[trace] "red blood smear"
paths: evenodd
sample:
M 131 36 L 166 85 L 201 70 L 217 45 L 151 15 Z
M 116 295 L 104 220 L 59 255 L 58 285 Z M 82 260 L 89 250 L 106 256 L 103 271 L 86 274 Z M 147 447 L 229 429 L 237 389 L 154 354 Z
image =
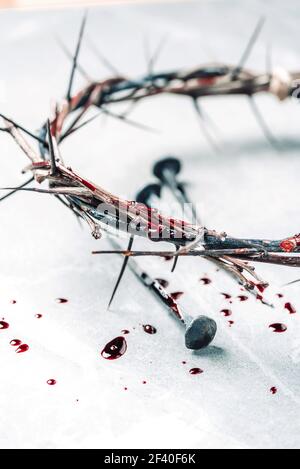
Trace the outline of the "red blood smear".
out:
M 27 344 L 23 344 L 21 345 L 17 348 L 16 353 L 18 353 L 18 354 L 27 352 L 29 350 L 29 346 Z
M 287 331 L 287 326 L 283 324 L 279 323 L 274 323 L 269 326 L 270 329 L 273 329 L 273 332 L 278 333 L 282 333 L 286 331 Z
M 157 333 L 157 329 L 153 326 L 149 325 L 143 325 L 143 328 L 146 333 L 152 335 Z
M 270 391 L 273 395 L 277 394 L 278 391 L 276 387 L 272 387 L 270 390 Z
M 237 297 L 241 302 L 244 302 L 248 300 L 248 297 L 244 295 L 241 295 Z
M 9 328 L 9 324 L 8 323 L 4 321 L 0 321 L 0 330 L 3 329 L 1 330 L 7 329 Z
M 232 298 L 232 296 L 226 293 L 221 293 L 221 295 L 223 295 L 225 299 L 227 299 L 228 300 Z
M 264 300 L 263 296 L 258 294 L 256 297 L 257 299 L 258 300 L 262 302 L 264 301 Z
M 15 339 L 11 341 L 10 344 L 11 346 L 16 347 L 20 346 L 22 344 L 21 340 Z
M 267 289 L 266 288 L 264 285 L 260 284 L 256 284 L 257 289 L 262 293 L 265 293 L 263 292 Z
M 198 375 L 204 373 L 204 371 L 202 369 L 198 368 L 193 368 L 189 370 L 189 373 L 192 375 Z
M 164 260 L 167 261 L 167 262 L 172 260 L 173 259 L 175 258 L 171 256 L 164 256 Z
M 124 335 L 128 335 L 130 332 L 131 331 L 125 329 L 120 332 Z
M 57 381 L 53 379 L 49 379 L 47 382 L 47 383 L 49 386 L 53 386 L 57 384 Z
M 287 309 L 288 310 L 290 314 L 296 314 L 297 312 L 294 306 L 289 302 L 288 301 L 285 305 L 285 309 Z
M 37 314 L 36 313 L 35 318 L 40 319 L 43 317 L 41 314 Z
M 212 283 L 212 280 L 208 278 L 204 277 L 205 278 L 201 278 L 200 281 L 200 283 L 201 281 L 203 285 L 208 285 Z
M 168 288 L 169 284 L 170 283 L 166 280 L 161 278 L 157 278 L 156 280 L 164 289 Z
M 223 309 L 221 312 L 222 315 L 226 317 L 228 317 L 232 315 L 232 311 L 228 309 Z
M 107 344 L 102 351 L 101 354 L 102 357 L 108 360 L 113 360 L 117 359 L 121 357 L 126 353 L 127 349 L 127 343 L 124 337 L 117 337 Z
M 64 304 L 68 303 L 68 300 L 64 298 L 57 298 L 56 301 L 58 304 Z
M 173 292 L 175 293 L 171 293 L 171 298 L 176 301 L 182 297 L 184 293 L 185 292 Z
M 298 234 L 293 237 L 283 240 L 280 244 L 281 249 L 286 252 L 292 252 L 296 250 L 300 245 L 300 235 Z

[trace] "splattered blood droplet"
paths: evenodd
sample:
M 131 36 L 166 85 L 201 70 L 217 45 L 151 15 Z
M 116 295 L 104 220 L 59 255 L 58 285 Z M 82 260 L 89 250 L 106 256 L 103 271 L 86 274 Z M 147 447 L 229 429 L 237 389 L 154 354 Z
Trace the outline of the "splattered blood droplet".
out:
M 152 335 L 157 333 L 157 329 L 153 326 L 149 325 L 143 325 L 143 328 L 146 333 Z
M 278 390 L 276 387 L 272 387 L 270 390 L 270 391 L 273 395 L 277 394 Z
M 184 294 L 184 292 L 173 292 L 175 293 L 171 293 L 171 295 L 170 295 L 172 299 L 176 301 L 181 298 Z
M 286 331 L 287 331 L 287 326 L 281 323 L 274 323 L 269 326 L 270 329 L 273 329 L 273 332 L 276 333 L 282 333 Z
M 124 335 L 127 335 L 131 332 L 129 330 L 125 329 L 120 332 Z
M 13 305 L 14 305 L 18 302 L 16 300 L 12 300 L 9 302 Z
M 280 299 L 281 299 L 285 296 L 284 295 L 280 293 L 276 295 L 278 296 L 277 297 Z
M 16 347 L 20 346 L 22 344 L 21 340 L 15 339 L 11 341 L 10 344 L 11 346 Z
M 54 379 L 49 379 L 47 382 L 47 383 L 49 386 L 53 386 L 57 384 L 57 381 Z
M 156 280 L 162 287 L 166 289 L 167 287 L 168 289 L 169 283 L 167 280 L 161 278 L 157 278 Z
M 296 314 L 297 312 L 294 306 L 289 302 L 288 301 L 285 305 L 285 309 L 287 309 L 290 315 L 291 314 Z
M 232 311 L 229 309 L 223 309 L 222 311 L 221 309 L 221 313 L 224 317 L 228 317 L 232 315 Z
M 124 337 L 117 337 L 108 343 L 104 348 L 101 353 L 102 357 L 108 360 L 114 360 L 119 358 L 124 355 L 127 350 L 127 343 Z
M 142 383 L 143 384 L 147 384 L 147 381 L 144 380 Z
M 57 298 L 56 301 L 56 303 L 60 304 L 64 304 L 68 303 L 68 300 L 64 298 Z
M 229 328 L 230 327 L 231 327 L 235 324 L 234 321 L 228 321 Z
M 188 363 L 186 361 L 182 361 L 182 364 L 185 365 Z
M 40 319 L 43 317 L 42 314 L 37 314 L 36 313 L 35 318 Z
M 189 373 L 192 375 L 198 375 L 204 373 L 204 371 L 202 369 L 198 368 L 193 368 L 189 370 Z
M 245 295 L 241 295 L 237 297 L 241 302 L 244 302 L 248 300 L 248 297 Z
M 229 294 L 227 293 L 221 293 L 221 295 L 223 295 L 225 299 L 229 300 L 230 299 L 233 297 Z
M 200 282 L 204 285 L 208 285 L 212 283 L 212 280 L 206 277 L 204 277 L 200 279 Z
M 23 344 L 21 345 L 16 349 L 16 353 L 18 353 L 18 354 L 27 352 L 29 350 L 29 346 L 27 344 Z
M 8 323 L 4 321 L 0 321 L 0 331 L 1 329 L 4 330 L 9 328 L 9 324 Z

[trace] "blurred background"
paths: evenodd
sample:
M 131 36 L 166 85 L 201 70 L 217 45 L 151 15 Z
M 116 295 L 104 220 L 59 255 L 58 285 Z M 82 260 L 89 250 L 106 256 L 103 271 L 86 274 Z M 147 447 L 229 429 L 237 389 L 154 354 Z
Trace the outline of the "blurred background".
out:
M 129 0 L 45 0 L 0 0 L 0 8 L 15 7 L 34 7 L 38 8 L 42 7 L 61 6 L 73 6 L 85 4 L 90 5 L 94 5 L 106 3 L 106 4 L 115 3 L 124 3 Z M 136 2 L 137 3 L 145 0 L 130 0 L 130 3 Z M 147 0 L 150 1 L 156 1 L 154 0 Z

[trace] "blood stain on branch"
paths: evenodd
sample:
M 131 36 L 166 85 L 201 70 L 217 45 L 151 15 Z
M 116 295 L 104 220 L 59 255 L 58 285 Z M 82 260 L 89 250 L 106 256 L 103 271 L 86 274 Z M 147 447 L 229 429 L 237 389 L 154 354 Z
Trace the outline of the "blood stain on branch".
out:
M 296 251 L 300 246 L 300 234 L 291 237 L 284 240 L 280 243 L 280 246 L 284 252 L 290 253 Z

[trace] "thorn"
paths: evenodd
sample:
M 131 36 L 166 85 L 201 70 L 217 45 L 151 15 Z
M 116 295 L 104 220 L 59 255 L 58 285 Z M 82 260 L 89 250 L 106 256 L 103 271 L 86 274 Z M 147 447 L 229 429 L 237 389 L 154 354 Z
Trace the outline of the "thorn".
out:
M 296 284 L 300 282 L 300 279 L 298 279 L 296 280 L 283 285 L 283 287 L 290 286 Z
M 109 116 L 120 120 L 131 126 L 138 128 L 145 131 L 157 134 L 159 133 L 159 131 L 143 124 L 141 124 L 132 120 L 127 118 L 126 115 L 119 115 L 112 112 L 102 106 L 101 107 L 102 111 Z
M 280 151 L 279 145 L 280 145 L 278 141 L 274 136 L 269 128 L 258 107 L 253 96 L 249 96 L 250 104 L 253 113 L 257 121 L 263 132 L 265 137 L 271 146 L 278 152 Z
M 24 188 L 32 182 L 34 181 L 34 177 L 32 177 L 24 183 L 19 186 L 18 186 L 10 192 L 4 196 L 0 198 L 0 202 L 1 202 L 8 198 L 12 195 L 16 193 L 19 190 Z
M 77 67 L 77 62 L 83 37 L 87 19 L 87 9 L 83 17 L 79 33 L 75 54 L 73 58 L 73 63 L 69 82 L 68 86 L 67 97 L 68 102 L 72 101 L 71 100 L 71 96 L 72 90 L 75 74 Z
M 162 51 L 166 44 L 168 37 L 168 35 L 165 35 L 161 40 L 158 45 L 157 48 L 154 53 L 150 59 L 149 64 L 149 75 L 152 76 L 154 68 L 155 65 Z
M 59 36 L 55 36 L 56 41 L 66 56 L 73 61 L 73 57 L 72 54 L 64 43 Z M 78 71 L 82 76 L 84 78 L 89 82 L 92 82 L 93 80 L 91 78 L 81 65 L 80 65 L 77 60 L 77 69 Z
M 240 73 L 249 57 L 256 42 L 262 30 L 265 23 L 266 19 L 265 17 L 261 17 L 258 23 L 255 28 L 254 32 L 251 36 L 246 48 L 242 56 L 238 66 L 232 71 L 231 76 L 231 80 L 233 81 L 237 79 Z
M 118 70 L 102 53 L 94 43 L 89 38 L 87 42 L 87 43 L 90 49 L 100 62 L 111 72 L 116 76 L 122 76 L 122 75 Z
M 16 123 L 16 122 L 2 114 L 3 113 L 0 113 L 0 117 L 7 121 L 20 130 L 24 132 L 31 137 L 43 145 L 47 147 L 48 146 L 47 142 L 34 134 L 20 125 Z M 6 131 L 8 131 L 5 129 L 0 129 Z
M 63 140 L 65 140 L 65 138 L 69 136 L 78 130 L 84 127 L 90 123 L 95 120 L 102 115 L 103 115 L 103 112 L 100 112 L 85 121 L 76 127 L 75 127 L 71 129 L 61 136 L 59 143 L 62 143 Z
M 202 131 L 207 141 L 212 148 L 213 150 L 216 154 L 220 154 L 221 150 L 209 133 L 206 127 L 204 117 L 198 101 L 196 98 L 192 98 L 193 100 L 194 107 L 200 119 L 200 120 Z
M 174 273 L 178 263 L 179 257 L 180 256 L 176 256 L 174 259 L 174 260 L 172 268 L 171 273 Z M 180 250 L 179 249 L 178 245 L 177 247 L 176 245 L 176 251 Z
M 273 71 L 272 51 L 272 49 L 271 45 L 270 45 L 267 46 L 266 55 L 266 69 L 268 76 L 272 77 Z
M 119 276 L 114 289 L 108 306 L 108 309 L 109 311 L 112 304 L 112 303 L 119 287 L 122 279 L 126 270 L 127 265 L 129 261 L 129 257 L 125 257 Z M 132 248 L 134 240 L 134 236 L 131 236 L 129 241 L 127 250 L 131 252 Z
M 55 156 L 55 152 L 53 142 L 53 138 L 52 138 L 50 121 L 48 119 L 47 124 L 47 131 L 49 143 L 49 150 L 51 165 L 51 171 L 50 176 L 55 176 L 56 173 L 57 175 L 57 169 Z

